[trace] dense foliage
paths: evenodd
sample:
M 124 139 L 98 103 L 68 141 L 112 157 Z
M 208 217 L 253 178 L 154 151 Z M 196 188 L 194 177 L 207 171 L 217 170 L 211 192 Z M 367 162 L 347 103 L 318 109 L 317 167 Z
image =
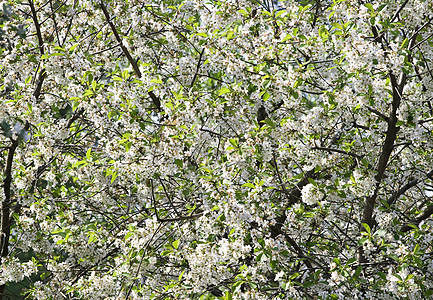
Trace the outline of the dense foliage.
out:
M 268 0 L 41 0 L 7 0 L 0 3 L 0 142 L 2 177 L 0 299 L 323 299 L 423 299 L 433 294 L 433 181 L 433 1 L 293 0 L 272 2 Z

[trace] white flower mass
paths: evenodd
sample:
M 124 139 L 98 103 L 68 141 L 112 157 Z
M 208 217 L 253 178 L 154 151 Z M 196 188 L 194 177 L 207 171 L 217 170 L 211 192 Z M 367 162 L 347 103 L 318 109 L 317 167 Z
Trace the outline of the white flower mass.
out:
M 311 205 L 318 204 L 316 203 L 322 199 L 324 195 L 317 187 L 310 183 L 310 184 L 307 185 L 303 187 L 302 192 L 302 197 L 301 195 L 302 201 L 306 204 Z
M 432 231 L 433 227 L 433 0 L 336 1 L 252 0 L 49 0 L 3 0 L 0 9 L 0 299 L 308 299 L 430 299 L 433 295 Z

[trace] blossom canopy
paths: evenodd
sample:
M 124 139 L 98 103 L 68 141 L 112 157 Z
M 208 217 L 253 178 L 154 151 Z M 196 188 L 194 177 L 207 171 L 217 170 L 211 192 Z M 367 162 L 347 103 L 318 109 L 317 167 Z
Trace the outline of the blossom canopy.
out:
M 0 152 L 1 179 L 0 299 L 244 299 L 423 299 L 433 295 L 433 136 L 433 0 L 354 1 L 350 0 L 158 0 L 5 0 L 0 5 Z

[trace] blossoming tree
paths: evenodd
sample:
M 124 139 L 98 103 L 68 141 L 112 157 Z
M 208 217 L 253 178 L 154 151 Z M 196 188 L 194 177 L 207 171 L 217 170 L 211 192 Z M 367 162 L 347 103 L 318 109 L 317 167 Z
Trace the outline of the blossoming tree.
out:
M 64 0 L 4 0 L 0 6 L 0 37 L 1 207 L 1 240 L 0 299 L 322 299 L 356 297 L 370 299 L 424 298 L 433 294 L 433 203 L 432 198 L 433 154 L 433 0 L 386 0 L 382 1 L 322 0 L 283 1 L 255 0 Z

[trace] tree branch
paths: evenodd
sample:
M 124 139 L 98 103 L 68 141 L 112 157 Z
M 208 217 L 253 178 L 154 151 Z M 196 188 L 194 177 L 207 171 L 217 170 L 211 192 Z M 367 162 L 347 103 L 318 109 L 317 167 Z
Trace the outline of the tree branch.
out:
M 122 39 L 117 31 L 115 26 L 111 20 L 107 9 L 103 1 L 101 0 L 100 3 L 101 8 L 103 11 L 105 17 L 115 37 L 117 42 L 119 43 L 122 50 L 124 54 L 132 66 L 135 73 L 138 78 L 141 78 L 142 75 L 139 69 L 137 62 L 133 59 L 128 50 L 123 44 L 123 43 Z
M 41 55 L 44 55 L 44 44 L 40 27 L 40 24 L 37 18 L 37 14 L 34 5 L 33 0 L 29 0 L 29 4 L 32 14 L 32 18 L 35 25 L 37 38 L 38 38 L 39 49 Z M 39 73 L 38 76 L 36 87 L 33 93 L 34 98 L 35 96 L 36 102 L 39 98 L 41 93 L 43 83 L 47 75 L 44 67 Z
M 433 213 L 433 205 L 431 205 L 427 207 L 421 215 L 413 219 L 407 224 L 403 225 L 400 230 L 401 232 L 405 232 L 409 231 L 414 228 L 408 225 L 410 224 L 417 225 L 422 221 L 426 219 L 432 215 Z
M 13 159 L 15 151 L 19 144 L 19 139 L 17 138 L 16 140 L 12 140 L 12 145 L 8 148 L 8 152 L 4 174 L 4 181 L 3 185 L 4 199 L 1 205 L 1 222 L 0 226 L 1 231 L 0 242 L 0 265 L 2 262 L 2 258 L 8 256 L 8 251 L 11 225 L 10 214 L 11 202 L 12 204 L 11 195 L 12 171 Z M 3 298 L 4 291 L 5 289 L 5 285 L 0 285 L 0 300 Z
M 375 177 L 376 185 L 374 192 L 372 196 L 367 197 L 363 212 L 361 223 L 366 223 L 371 229 L 373 221 L 372 217 L 381 182 L 383 178 L 390 156 L 394 148 L 394 144 L 396 140 L 399 127 L 396 126 L 398 118 L 397 117 L 397 111 L 400 105 L 401 100 L 404 87 L 407 78 L 406 74 L 402 72 L 398 81 L 394 74 L 390 72 L 389 76 L 392 88 L 392 110 L 388 120 L 388 127 L 385 140 L 382 149 L 378 164 L 376 169 L 377 173 Z M 358 254 L 358 262 L 362 263 L 366 262 L 362 247 L 360 247 Z M 411 46 L 416 42 L 416 36 L 414 36 L 410 43 Z M 365 228 L 361 225 L 360 231 L 364 233 Z M 411 55 L 408 56 L 408 61 L 411 61 Z M 374 33 L 376 36 L 377 32 Z
M 190 87 L 194 87 L 193 86 L 198 75 L 198 73 L 199 71 L 202 58 L 205 49 L 203 48 L 201 52 L 200 53 L 199 59 L 197 64 L 196 71 L 190 85 Z
M 387 201 L 388 204 L 390 205 L 394 204 L 396 200 L 408 190 L 413 187 L 417 185 L 421 180 L 420 179 L 416 179 L 411 181 L 402 187 L 390 197 Z M 426 175 L 426 179 L 427 178 L 431 179 L 433 175 L 433 170 Z

